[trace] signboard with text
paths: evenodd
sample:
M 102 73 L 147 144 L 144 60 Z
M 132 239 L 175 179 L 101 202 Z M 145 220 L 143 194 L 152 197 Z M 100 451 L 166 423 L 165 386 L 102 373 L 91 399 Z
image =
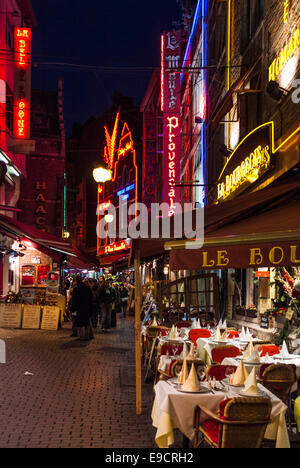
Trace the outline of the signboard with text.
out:
M 180 199 L 180 189 L 175 185 L 180 179 L 181 119 L 180 117 L 181 103 L 180 69 L 181 65 L 181 31 L 174 31 L 163 34 L 161 46 L 162 61 L 161 68 L 161 106 L 163 114 L 163 195 L 163 202 L 168 203 L 169 207 L 169 217 L 176 214 L 175 203 L 179 203 Z
M 30 136 L 30 113 L 31 91 L 31 29 L 29 28 L 16 27 L 14 35 L 15 43 L 15 77 L 14 100 L 14 137 L 18 139 L 28 139 Z
M 20 304 L 6 303 L 1 303 L 0 306 L 0 327 L 3 328 L 9 328 L 16 329 L 21 328 L 22 314 L 22 305 Z

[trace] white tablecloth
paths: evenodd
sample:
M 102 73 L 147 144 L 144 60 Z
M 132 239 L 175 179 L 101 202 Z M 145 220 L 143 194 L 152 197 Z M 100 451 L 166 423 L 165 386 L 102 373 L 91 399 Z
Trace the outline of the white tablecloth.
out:
M 220 404 L 224 399 L 236 397 L 240 396 L 233 389 L 227 394 L 220 392 L 205 394 L 188 394 L 178 392 L 170 383 L 161 381 L 155 387 L 155 398 L 152 411 L 152 416 L 153 426 L 157 428 L 155 440 L 159 448 L 169 448 L 174 442 L 174 437 L 173 433 L 174 429 L 179 429 L 188 439 L 192 440 L 194 431 L 193 426 L 193 420 L 194 410 L 197 405 L 201 404 L 216 414 Z M 267 429 L 265 437 L 271 440 L 276 440 L 276 448 L 290 448 L 290 444 L 286 425 L 285 416 L 287 409 L 286 405 L 265 388 L 260 386 L 266 394 L 270 395 L 272 405 L 271 422 Z
M 212 357 L 211 353 L 214 348 L 229 346 L 235 346 L 242 351 L 247 347 L 247 343 L 232 339 L 221 343 L 215 343 L 210 339 L 202 338 L 197 339 L 197 353 L 198 357 L 206 363 L 206 364 L 211 365 L 212 361 Z M 259 344 L 262 340 L 253 339 L 253 345 Z

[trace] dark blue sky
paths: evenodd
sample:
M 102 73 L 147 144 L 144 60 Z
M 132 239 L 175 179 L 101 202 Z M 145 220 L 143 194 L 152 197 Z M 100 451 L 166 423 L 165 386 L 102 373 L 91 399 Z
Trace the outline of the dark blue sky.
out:
M 127 67 L 153 67 L 160 65 L 160 33 L 173 27 L 173 21 L 181 20 L 181 11 L 176 0 L 117 0 L 113 1 L 91 0 L 31 0 L 39 25 L 33 34 L 33 62 L 60 62 L 100 66 Z M 33 87 L 40 89 L 56 89 L 58 77 L 64 78 L 65 118 L 69 130 L 74 121 L 84 122 L 91 115 L 98 116 L 109 107 L 114 89 L 134 97 L 137 105 L 139 105 L 147 86 L 151 72 L 128 72 L 76 71 L 66 67 L 39 65 L 33 68 Z

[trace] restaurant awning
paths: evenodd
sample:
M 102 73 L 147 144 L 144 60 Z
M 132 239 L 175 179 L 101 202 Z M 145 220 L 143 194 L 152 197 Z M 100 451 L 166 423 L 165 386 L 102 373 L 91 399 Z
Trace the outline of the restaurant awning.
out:
M 278 186 L 248 195 L 239 197 L 232 201 L 224 203 L 213 208 L 220 211 L 220 221 L 211 224 L 209 220 L 212 215 L 210 207 L 207 208 L 207 217 L 205 217 L 205 236 L 203 248 L 197 248 L 197 242 L 193 246 L 186 241 L 172 241 L 165 244 L 166 249 L 171 249 L 170 256 L 170 267 L 174 270 L 191 269 L 189 270 L 214 269 L 271 267 L 290 266 L 300 266 L 300 183 L 299 179 L 289 183 Z M 230 212 L 230 208 L 235 206 L 237 201 L 242 208 L 234 221 L 230 215 L 226 220 L 223 215 Z M 258 200 L 256 206 L 251 203 L 253 196 Z
M 0 214 L 0 231 L 5 235 L 14 239 L 23 239 L 28 240 L 33 243 L 33 246 L 47 255 L 57 260 L 61 259 L 62 257 L 66 257 L 69 261 L 72 264 L 77 268 L 88 268 L 90 265 L 94 267 L 97 263 L 83 254 L 81 251 L 75 248 L 67 241 L 19 221 Z

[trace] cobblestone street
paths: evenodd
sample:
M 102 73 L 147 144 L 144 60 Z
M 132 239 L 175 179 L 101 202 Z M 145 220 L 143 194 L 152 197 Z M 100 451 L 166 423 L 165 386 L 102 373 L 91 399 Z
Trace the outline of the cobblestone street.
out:
M 117 329 L 108 334 L 96 334 L 94 340 L 89 343 L 81 343 L 71 338 L 69 325 L 64 324 L 63 329 L 58 332 L 11 330 L 0 329 L 0 339 L 5 340 L 7 352 L 7 365 L 0 365 L 0 448 L 32 448 L 36 447 L 81 448 L 150 448 L 155 447 L 154 439 L 155 433 L 151 420 L 151 413 L 153 390 L 151 383 L 143 386 L 143 416 L 136 416 L 135 411 L 134 324 L 132 319 L 120 321 Z

